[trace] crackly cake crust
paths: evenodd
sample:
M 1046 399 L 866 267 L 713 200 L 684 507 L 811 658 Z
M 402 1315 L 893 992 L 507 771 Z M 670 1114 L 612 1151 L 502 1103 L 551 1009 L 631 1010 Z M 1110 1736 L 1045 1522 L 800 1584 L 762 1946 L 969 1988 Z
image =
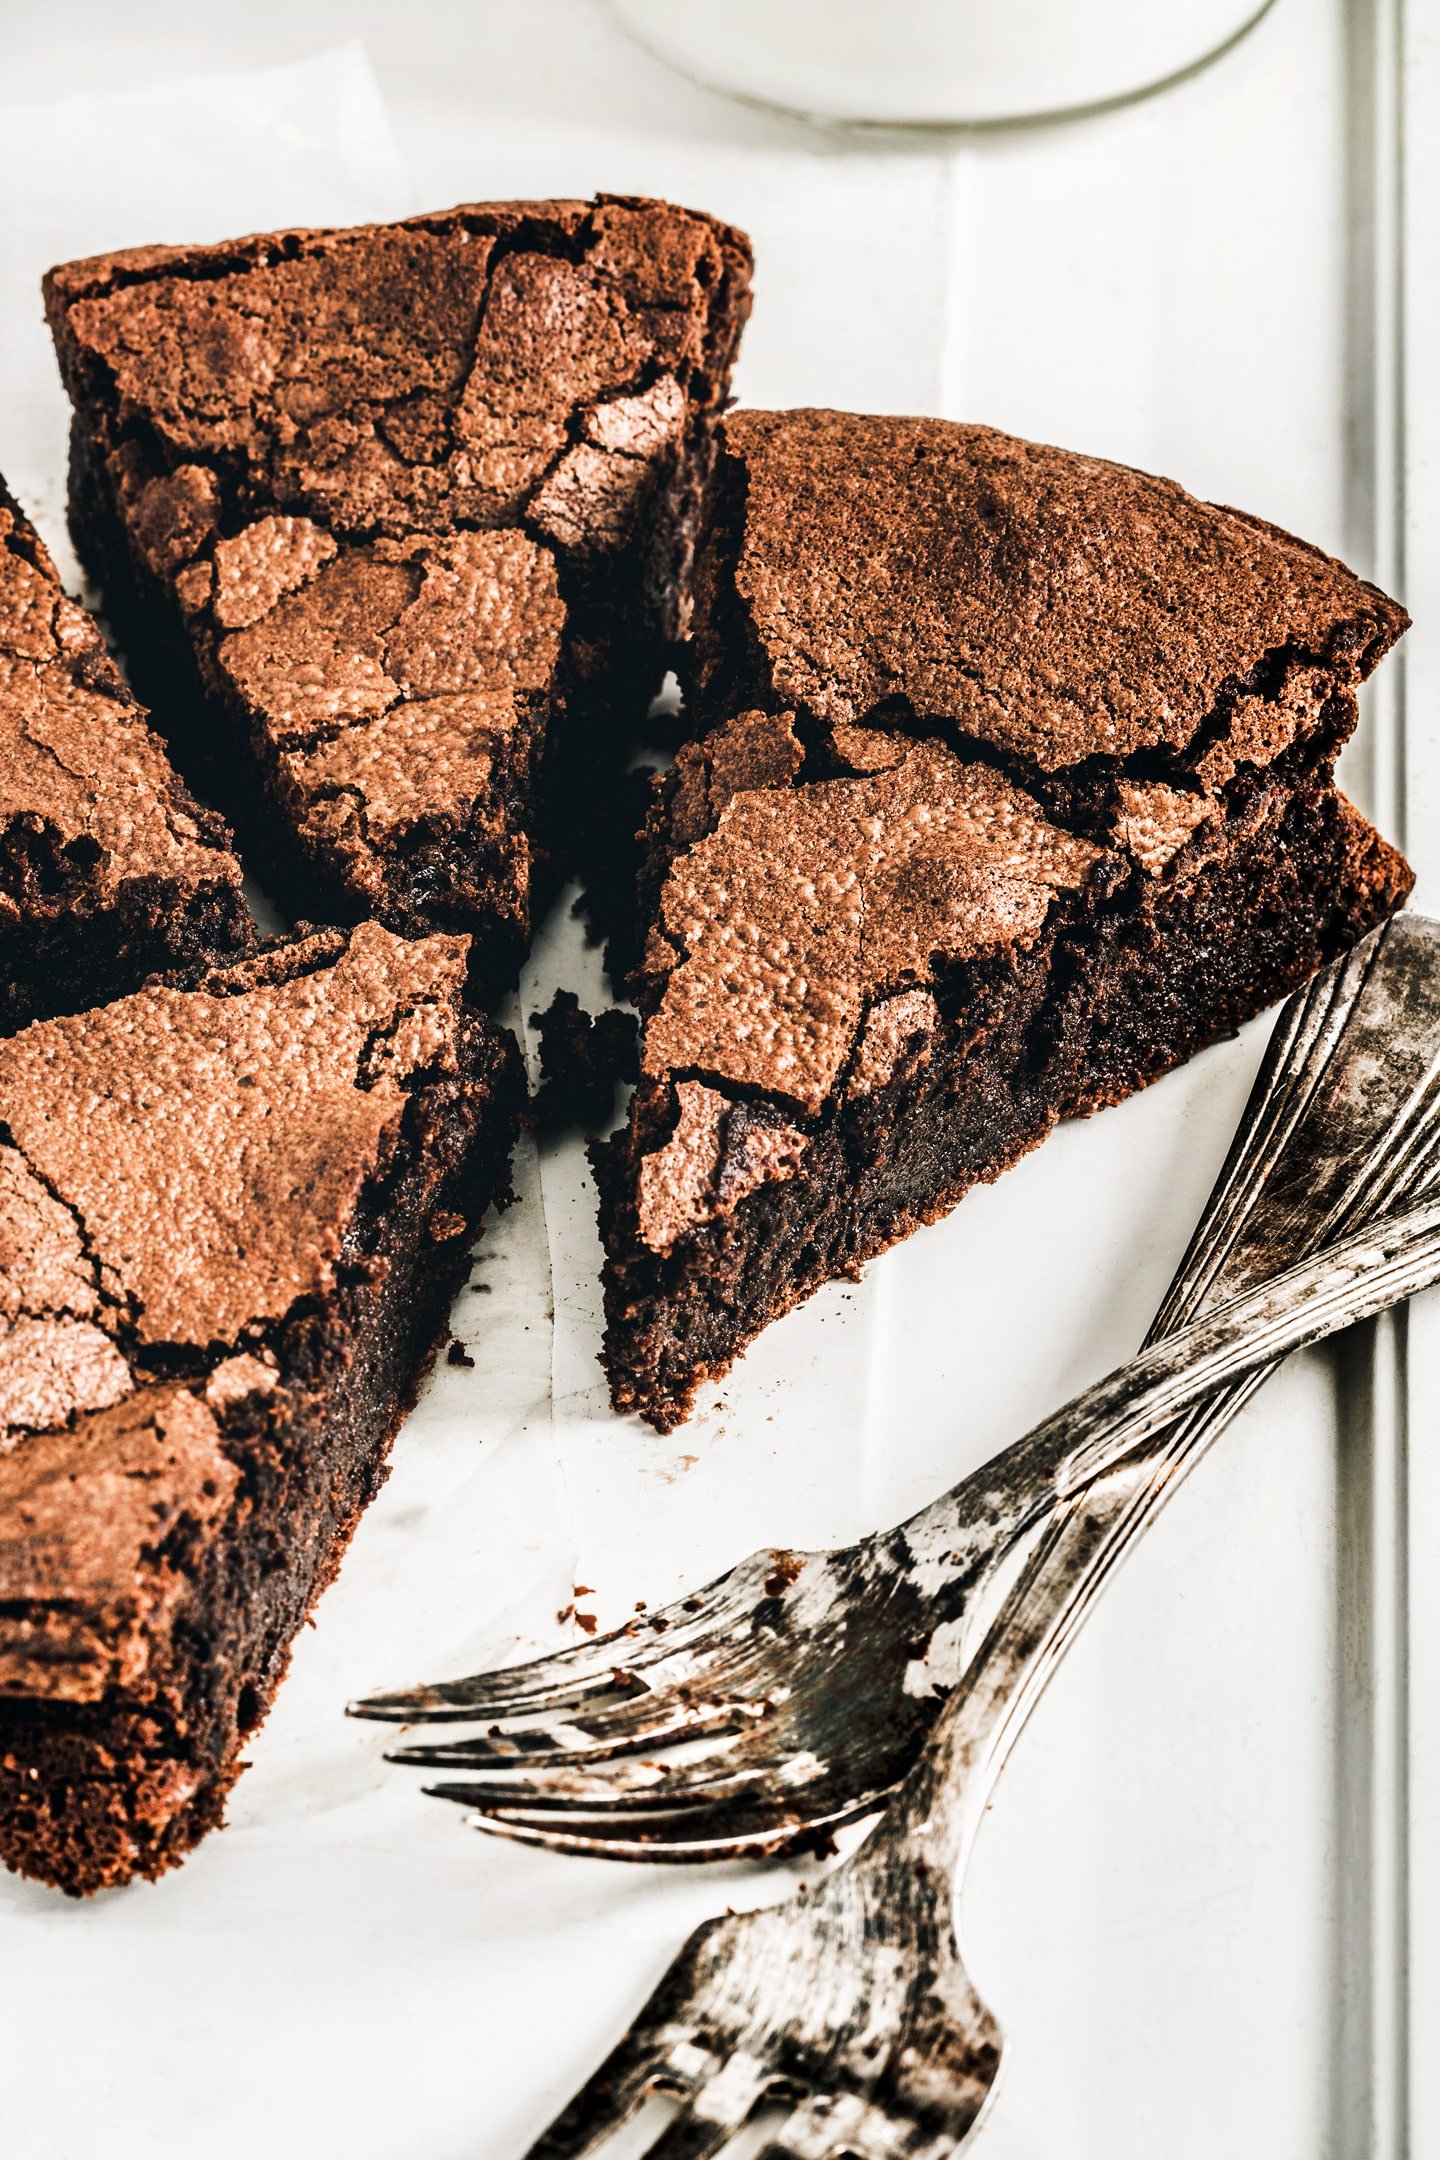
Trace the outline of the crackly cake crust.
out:
M 1279 710 L 1270 681 L 1250 695 L 1256 669 L 1314 670 L 1321 697 L 1364 679 L 1408 624 L 1403 609 L 1332 558 L 1263 521 L 1191 497 L 1174 482 L 971 425 L 801 410 L 794 413 L 739 412 L 726 421 L 713 505 L 720 529 L 698 572 L 695 691 L 704 714 L 719 719 L 746 708 L 797 709 L 835 726 L 880 713 L 919 715 L 952 738 L 986 745 L 1037 777 L 1085 768 L 1095 760 L 1133 760 L 1146 778 L 1170 771 L 1218 785 L 1226 751 L 1207 769 L 1206 755 L 1241 731 L 1233 708 L 1241 703 L 1255 750 L 1273 758 L 1305 716 L 1303 699 Z
M 333 1572 L 359 1512 L 382 1478 L 388 1443 L 440 1332 L 480 1214 L 505 1188 L 519 1092 L 514 1045 L 464 1004 L 465 940 L 443 935 L 412 943 L 370 923 L 347 933 L 319 933 L 180 985 L 159 983 L 100 1011 L 35 1025 L 0 1046 L 0 1847 L 6 1863 L 77 1893 L 165 1870 L 218 1821 L 245 1739 L 265 1712 L 300 1622 Z
M 143 249 L 60 267 L 47 278 L 47 305 L 77 419 L 72 440 L 72 530 L 115 615 L 162 681 L 200 684 L 210 703 L 196 727 L 176 734 L 177 751 L 264 841 L 271 874 L 302 913 L 374 914 L 410 934 L 436 927 L 474 929 L 488 973 L 503 977 L 527 942 L 546 827 L 539 796 L 587 798 L 602 738 L 642 713 L 684 620 L 696 508 L 748 298 L 748 244 L 717 221 L 661 203 L 605 197 L 595 201 L 473 206 L 385 227 L 265 235 L 213 248 Z
M 200 808 L 178 779 L 144 711 L 120 679 L 92 619 L 66 595 L 40 538 L 0 481 L 0 1031 L 135 988 L 148 972 L 248 950 L 253 933 L 241 890 L 241 871 L 220 818 Z
M 709 725 L 659 784 L 647 831 L 641 908 L 649 931 L 633 981 L 644 1018 L 641 1073 L 628 1128 L 597 1155 L 606 1261 L 607 1359 L 615 1401 L 667 1429 L 765 1321 L 995 1176 L 1064 1116 L 1114 1102 L 1270 1003 L 1402 901 L 1411 873 L 1334 789 L 1333 758 L 1355 722 L 1355 688 L 1406 625 L 1402 609 L 1318 550 L 1149 476 L 947 422 L 738 412 L 723 424 L 710 531 L 697 571 L 692 707 Z

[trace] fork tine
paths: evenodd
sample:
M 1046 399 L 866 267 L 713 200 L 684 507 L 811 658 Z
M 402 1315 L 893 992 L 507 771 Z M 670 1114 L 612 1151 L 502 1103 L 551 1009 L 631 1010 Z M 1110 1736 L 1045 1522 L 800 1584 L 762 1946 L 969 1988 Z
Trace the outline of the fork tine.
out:
M 762 1705 L 730 1700 L 693 1704 L 668 1702 L 644 1689 L 612 1712 L 590 1716 L 570 1734 L 535 1731 L 478 1736 L 451 1743 L 408 1743 L 387 1752 L 389 1761 L 445 1769 L 564 1769 L 650 1748 L 661 1748 L 710 1734 L 733 1732 L 757 1721 L 765 1713 Z
M 823 1839 L 827 1834 L 878 1809 L 888 1795 L 882 1790 L 847 1796 L 830 1808 L 806 1794 L 802 1822 L 797 1822 L 794 1801 L 750 1794 L 739 1800 L 643 1812 L 549 1813 L 488 1807 L 474 1814 L 474 1826 L 484 1832 L 556 1852 L 650 1863 L 685 1864 L 710 1860 L 766 1857 Z M 459 1783 L 426 1787 L 427 1794 L 472 1807 L 470 1789 Z
M 776 2078 L 772 2068 L 749 2054 L 733 2054 L 697 2090 L 692 2100 L 665 2128 L 648 2151 L 644 2160 L 710 2160 L 746 2122 Z
M 924 2124 L 908 2114 L 895 2114 L 858 2093 L 814 2093 L 801 2102 L 763 2149 L 757 2160 L 834 2160 L 837 2155 L 858 2155 L 860 2160 L 947 2160 L 968 2138 L 978 2121 L 981 2110 L 975 2108 L 937 2134 L 934 2123 Z
M 721 1734 L 712 1752 L 674 1767 L 645 1758 L 626 1757 L 607 1759 L 592 1773 L 580 1768 L 558 1772 L 543 1782 L 526 1778 L 519 1770 L 452 1784 L 453 1793 L 466 1792 L 466 1805 L 488 1813 L 493 1810 L 577 1814 L 669 1811 L 678 1808 L 688 1809 L 749 1795 L 767 1767 L 745 1760 L 743 1767 L 731 1768 L 726 1750 L 735 1746 L 735 1735 Z M 813 1780 L 790 1777 L 786 1789 L 793 1793 L 807 1791 Z
M 682 1659 L 732 1654 L 736 1642 L 746 1640 L 759 1601 L 775 1589 L 767 1574 L 780 1563 L 808 1562 L 813 1556 L 772 1551 L 756 1553 L 694 1594 L 585 1642 L 534 1660 L 441 1683 L 376 1693 L 348 1705 L 352 1716 L 399 1722 L 474 1719 L 500 1723 L 510 1718 L 549 1714 L 619 1688 L 628 1694 L 642 1688 L 646 1671 Z M 785 1587 L 798 1578 L 791 1572 L 782 1575 Z
M 544 1714 L 614 1693 L 629 1695 L 644 1692 L 644 1683 L 636 1676 L 632 1644 L 624 1629 L 528 1663 L 446 1682 L 378 1693 L 352 1701 L 347 1707 L 350 1716 L 393 1722 L 455 1721 L 485 1719 L 497 1722 L 509 1717 Z
M 497 1804 L 540 1807 L 577 1804 L 603 1804 L 642 1792 L 651 1792 L 672 1774 L 662 1763 L 627 1754 L 616 1757 L 602 1756 L 595 1772 L 586 1770 L 591 1757 L 545 1759 L 543 1780 L 528 1776 L 529 1762 L 523 1755 L 485 1760 L 467 1752 L 450 1754 L 442 1748 L 416 1745 L 387 1749 L 384 1760 L 407 1766 L 459 1771 L 477 1768 L 482 1774 L 473 1781 L 473 1789 L 493 1794 Z M 721 1745 L 734 1737 L 724 1733 L 717 1738 Z
M 816 2092 L 806 2096 L 786 2118 L 763 2148 L 757 2160 L 826 2160 L 831 2153 L 868 2149 L 851 2142 L 857 2140 L 861 2123 L 869 2111 L 864 2100 L 857 2095 L 844 2092 L 833 2094 Z
M 662 2090 L 690 2094 L 695 2078 L 680 2062 L 694 2050 L 666 2045 L 667 2035 L 657 2027 L 652 2014 L 653 1996 L 617 2045 L 529 2149 L 524 2160 L 577 2160 L 620 2128 L 653 2091 Z
M 618 2063 L 616 2058 L 629 2052 L 624 2045 L 584 2084 L 529 2148 L 524 2160 L 577 2160 L 619 2129 L 642 2104 L 651 2088 L 655 2072 L 654 2063 L 641 2065 Z

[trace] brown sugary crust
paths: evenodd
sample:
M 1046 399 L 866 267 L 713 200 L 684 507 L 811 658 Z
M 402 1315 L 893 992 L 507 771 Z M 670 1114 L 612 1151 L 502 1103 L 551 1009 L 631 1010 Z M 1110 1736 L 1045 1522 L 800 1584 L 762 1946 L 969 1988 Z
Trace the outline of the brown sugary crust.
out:
M 1244 1023 L 1401 905 L 1414 879 L 1407 865 L 1330 785 L 1313 785 L 1290 794 L 1275 820 L 1243 832 L 1192 876 L 1137 883 L 1121 904 L 1080 923 L 1056 923 L 1036 945 L 935 990 L 941 1026 L 914 1028 L 880 1087 L 853 1085 L 824 1118 L 806 1124 L 804 1150 L 787 1176 L 743 1187 L 740 1205 L 726 1205 L 726 1181 L 737 1150 L 725 1126 L 682 1241 L 652 1245 L 640 1216 L 647 1164 L 655 1162 L 672 1115 L 660 1085 L 640 1088 L 630 1127 L 594 1151 L 605 1259 L 605 1364 L 616 1410 L 637 1412 L 664 1433 L 685 1419 L 702 1384 L 718 1378 L 762 1328 L 836 1276 L 854 1276 L 873 1255 L 951 1210 L 975 1183 L 991 1181 L 1047 1136 L 1057 1120 L 1114 1104 Z M 726 1125 L 777 1113 L 727 1100 Z
M 627 1131 L 600 1154 L 609 1368 L 615 1402 L 667 1428 L 767 1319 L 997 1174 L 1065 1115 L 1120 1098 L 1278 997 L 1404 899 L 1411 873 L 1334 793 L 1333 759 L 1356 722 L 1356 687 L 1407 623 L 1402 609 L 1318 550 L 1150 476 L 947 422 L 797 411 L 726 418 L 697 579 L 690 699 L 710 728 L 684 747 L 652 798 L 639 899 L 646 936 L 632 982 L 644 1018 L 640 1079 Z
M 713 531 L 698 568 L 694 684 L 706 718 L 720 719 L 745 707 L 804 711 L 833 726 L 908 712 L 952 737 L 987 744 L 1036 776 L 1147 752 L 1192 774 L 1226 725 L 1239 687 L 1276 654 L 1322 670 L 1330 687 L 1354 687 L 1409 625 L 1403 608 L 1329 556 L 1264 522 L 1192 497 L 1172 481 L 981 428 L 940 421 L 807 411 L 734 413 L 722 424 Z M 1269 706 L 1272 759 L 1304 716 Z
M 144 249 L 60 267 L 46 279 L 47 307 L 77 420 L 72 438 L 72 531 L 119 624 L 172 693 L 177 754 L 229 803 L 292 907 L 348 919 L 367 912 L 413 934 L 438 926 L 476 931 L 481 974 L 503 979 L 526 946 L 547 852 L 562 827 L 578 836 L 604 737 L 642 714 L 685 619 L 696 513 L 748 299 L 749 245 L 717 221 L 660 202 L 602 197 L 591 203 L 474 205 L 385 227 L 263 235 L 213 248 Z
M 1032 797 L 988 765 L 962 760 L 942 745 L 868 736 L 888 753 L 882 768 L 789 786 L 741 789 L 726 800 L 716 827 L 675 857 L 661 893 L 651 953 L 666 947 L 674 959 L 657 965 L 642 1058 L 642 1073 L 658 1079 L 673 1071 L 701 1071 L 734 1091 L 761 1089 L 815 1115 L 841 1082 L 868 1005 L 895 985 L 924 978 L 932 968 L 1033 941 L 1062 895 L 1080 895 L 1105 863 L 1101 848 L 1047 821 Z
M 294 1633 L 333 1573 L 358 1515 L 383 1478 L 387 1447 L 440 1337 L 481 1214 L 505 1193 L 521 1090 L 514 1044 L 463 1003 L 464 940 L 404 941 L 365 925 L 306 938 L 178 987 L 159 983 L 82 1024 L 43 1023 L 0 1048 L 0 1412 L 0 1841 L 7 1864 L 76 1894 L 165 1871 L 219 1820 L 241 1753 L 282 1676 Z
M 248 950 L 254 934 L 241 891 L 241 870 L 222 820 L 200 807 L 179 780 L 143 709 L 125 686 L 89 616 L 66 596 L 46 549 L 0 480 L 0 1032 L 134 988 L 151 971 Z

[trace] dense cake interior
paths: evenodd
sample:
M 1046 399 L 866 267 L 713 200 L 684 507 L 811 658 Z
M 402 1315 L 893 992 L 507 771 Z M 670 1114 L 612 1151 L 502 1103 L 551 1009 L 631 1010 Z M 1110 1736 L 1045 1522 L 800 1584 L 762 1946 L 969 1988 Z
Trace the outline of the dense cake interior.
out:
M 1063 1116 L 1118 1100 L 1281 995 L 1402 900 L 1410 874 L 1333 788 L 1334 757 L 1355 723 L 1355 689 L 1404 626 L 1403 611 L 1320 552 L 1150 477 L 968 427 L 827 413 L 736 414 L 725 423 L 711 521 L 697 571 L 693 703 L 716 721 L 660 785 L 646 835 L 643 911 L 650 929 L 634 982 L 645 1025 L 630 1127 L 600 1154 L 609 1367 L 616 1402 L 668 1427 L 765 1321 L 1001 1171 Z
M 220 818 L 199 806 L 179 781 L 143 710 L 125 687 L 91 618 L 65 595 L 42 543 L 0 481 L 0 1033 L 36 1018 L 132 990 L 150 970 L 242 952 L 253 942 L 250 918 L 241 893 L 241 871 Z
M 182 986 L 159 984 L 99 1012 L 36 1025 L 0 1046 L 0 1852 L 9 1864 L 76 1892 L 162 1871 L 218 1820 L 245 1739 L 267 1707 L 295 1634 L 383 1473 L 385 1449 L 444 1320 L 480 1214 L 505 1191 L 518 1088 L 512 1044 L 464 1005 L 465 941 L 442 936 L 408 944 L 373 924 L 318 934 Z
M 639 721 L 682 624 L 698 498 L 748 299 L 749 248 L 729 227 L 661 203 L 603 198 L 593 203 L 474 206 L 393 226 L 264 236 L 218 248 L 142 250 L 62 267 L 47 280 L 50 315 L 73 404 L 72 523 L 77 544 L 139 656 L 160 656 L 167 711 L 196 715 L 176 736 L 177 753 L 235 813 L 293 908 L 348 919 L 369 913 L 412 935 L 437 926 L 477 931 L 481 970 L 500 980 L 527 944 L 543 857 L 562 803 L 591 793 L 618 723 Z

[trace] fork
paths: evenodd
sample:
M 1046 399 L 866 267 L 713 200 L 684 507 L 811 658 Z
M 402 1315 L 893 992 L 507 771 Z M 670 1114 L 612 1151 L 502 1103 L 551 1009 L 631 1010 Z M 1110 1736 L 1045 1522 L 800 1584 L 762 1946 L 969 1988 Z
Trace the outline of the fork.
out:
M 645 1860 L 735 1858 L 780 1850 L 875 1808 L 910 1767 L 956 1681 L 1002 1573 L 1039 1524 L 1115 1457 L 1102 1429 L 1090 1452 L 1032 1437 L 996 1457 L 903 1525 L 833 1553 L 759 1552 L 701 1592 L 587 1644 L 502 1672 L 368 1698 L 356 1714 L 408 1722 L 480 1721 L 484 1735 L 400 1746 L 390 1758 L 456 1774 L 427 1789 L 475 1810 L 481 1828 L 558 1849 Z M 1286 1005 L 1208 1207 L 1146 1340 L 1152 1347 L 1206 1307 L 1429 1189 L 1440 1130 L 1440 924 L 1402 915 L 1371 934 Z M 1264 1377 L 1249 1370 L 1160 1432 L 1128 1466 L 1128 1508 L 1090 1563 L 1094 1588 Z M 664 1761 L 663 1749 L 687 1741 L 686 1761 Z
M 533 2146 L 527 2160 L 581 2160 L 656 2091 L 679 2097 L 681 2110 L 649 2148 L 646 2160 L 707 2160 L 767 2102 L 792 2103 L 761 2160 L 939 2160 L 975 2130 L 995 2088 L 1003 2050 L 1003 2031 L 966 1972 L 955 1922 L 956 1895 L 998 1771 L 1085 1609 L 1075 1596 L 1133 1504 L 1133 1459 L 1122 1457 L 1069 1493 L 1059 1504 L 918 1759 L 871 1836 L 817 1888 L 756 1912 L 713 1919 L 694 1932 L 620 2043 Z M 1160 1427 L 1223 1379 L 1263 1373 L 1280 1356 L 1440 1278 L 1440 1200 L 1432 1199 L 1241 1295 L 1145 1354 L 1059 1415 L 1075 1431 L 1094 1430 L 1085 1406 L 1097 1401 L 1117 1449 Z

